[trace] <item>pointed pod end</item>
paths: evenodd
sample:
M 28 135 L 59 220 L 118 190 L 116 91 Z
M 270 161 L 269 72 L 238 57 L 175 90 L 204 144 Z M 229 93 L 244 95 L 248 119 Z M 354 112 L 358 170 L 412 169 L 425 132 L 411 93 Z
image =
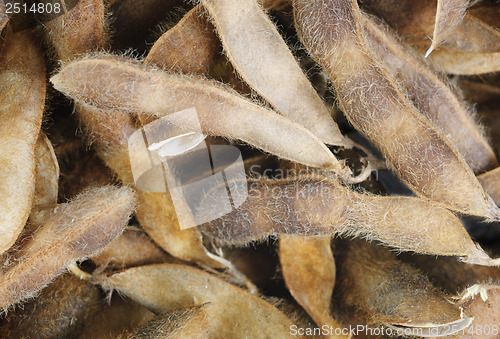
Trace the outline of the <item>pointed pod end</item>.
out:
M 428 50 L 426 52 L 424 56 L 424 58 L 427 58 L 434 50 L 434 43 L 432 43 Z
M 461 261 L 465 263 L 470 264 L 486 266 L 500 266 L 500 258 L 494 259 L 489 256 L 477 243 L 476 245 L 476 249 L 473 253 L 468 255 L 468 256 L 460 258 Z

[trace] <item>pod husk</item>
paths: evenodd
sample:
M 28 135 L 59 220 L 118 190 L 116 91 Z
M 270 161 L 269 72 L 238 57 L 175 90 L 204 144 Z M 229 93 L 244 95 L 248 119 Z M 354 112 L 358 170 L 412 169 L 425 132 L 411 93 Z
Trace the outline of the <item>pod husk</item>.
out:
M 133 191 L 129 188 L 107 187 L 90 189 L 82 193 L 70 202 L 59 206 L 54 212 L 53 216 L 28 239 L 19 250 L 12 255 L 8 260 L 11 264 L 0 277 L 0 307 L 5 311 L 12 305 L 33 296 L 64 271 L 65 267 L 76 260 L 95 254 L 120 234 L 125 226 L 135 206 L 135 199 Z
M 189 267 L 170 264 L 163 264 L 159 265 L 151 265 L 134 268 L 107 277 L 102 275 L 94 277 L 94 281 L 100 284 L 103 288 L 116 290 L 145 306 L 155 312 L 168 312 L 180 307 L 200 306 L 209 302 L 211 310 L 207 313 L 208 331 L 210 337 L 215 336 L 219 338 L 232 338 L 241 336 L 256 337 L 273 337 L 286 338 L 291 337 L 289 328 L 292 324 L 288 318 L 267 302 L 240 289 L 214 276 L 199 270 Z
M 330 332 L 335 334 L 335 329 L 342 329 L 342 325 L 333 318 L 331 314 L 331 301 L 333 290 L 335 283 L 335 263 L 330 245 L 331 237 L 329 236 L 317 238 L 313 237 L 305 237 L 289 235 L 283 235 L 279 237 L 279 254 L 282 274 L 288 289 L 296 301 L 304 308 L 314 321 L 318 327 L 322 328 L 326 326 L 331 329 Z M 348 338 L 348 336 L 338 336 L 332 335 L 324 337 L 333 338 Z
M 481 216 L 493 220 L 500 218 L 499 209 L 485 193 L 473 173 L 451 143 L 429 120 L 422 116 L 409 100 L 402 89 L 388 71 L 377 60 L 367 47 L 362 28 L 361 13 L 355 1 L 318 0 L 313 2 L 296 0 L 294 4 L 295 22 L 299 37 L 310 53 L 325 69 L 329 74 L 336 90 L 339 103 L 344 113 L 355 128 L 366 136 L 381 152 L 392 169 L 404 183 L 418 195 L 431 200 L 435 203 L 463 213 Z
M 45 94 L 46 90 L 44 61 L 42 52 L 29 31 L 23 31 L 15 33 L 8 28 L 1 48 L 0 57 L 0 133 L 1 137 L 0 158 L 0 194 L 3 198 L 0 211 L 0 253 L 3 253 L 12 246 L 21 232 L 28 218 L 32 206 L 35 188 L 35 149 L 41 125 L 45 102 Z
M 414 268 L 396 259 L 394 255 L 386 248 L 359 240 L 354 240 L 347 242 L 338 243 L 334 254 L 339 265 L 338 278 L 335 295 L 346 305 L 353 307 L 366 317 L 367 321 L 375 326 L 383 324 L 394 328 L 409 329 L 422 329 L 422 333 L 417 334 L 426 337 L 432 336 L 432 330 L 438 333 L 440 328 L 451 328 L 451 325 L 457 331 L 469 325 L 472 320 L 462 314 L 460 307 L 449 301 L 447 296 L 434 287 L 422 273 Z
M 98 311 L 105 305 L 98 287 L 87 281 L 81 280 L 73 275 L 66 274 L 59 277 L 45 289 L 41 293 L 37 298 L 24 304 L 22 308 L 18 308 L 8 313 L 0 328 L 0 335 L 4 338 L 61 338 L 75 337 Z

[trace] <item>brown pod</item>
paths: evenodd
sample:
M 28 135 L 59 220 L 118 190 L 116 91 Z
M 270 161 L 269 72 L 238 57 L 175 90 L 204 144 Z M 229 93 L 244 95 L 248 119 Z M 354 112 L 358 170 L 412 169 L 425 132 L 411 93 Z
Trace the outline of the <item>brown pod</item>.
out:
M 292 323 L 288 318 L 269 303 L 247 292 L 220 279 L 215 276 L 191 267 L 169 264 L 151 265 L 132 268 L 110 276 L 100 275 L 94 277 L 94 281 L 107 290 L 116 290 L 156 312 L 169 312 L 180 307 L 200 306 L 209 302 L 210 309 L 207 313 L 208 333 L 210 337 L 226 338 L 243 337 L 257 337 L 284 338 L 293 337 L 290 333 L 290 327 Z
M 435 49 L 439 48 L 440 44 L 449 36 L 451 35 L 462 20 L 470 0 L 437 0 L 437 7 L 432 41 L 431 45 L 426 53 L 427 57 Z
M 0 307 L 6 311 L 11 305 L 33 296 L 64 271 L 65 267 L 74 261 L 97 253 L 122 232 L 135 206 L 135 199 L 133 191 L 127 187 L 120 188 L 109 186 L 98 188 L 90 189 L 82 193 L 68 203 L 59 205 L 47 222 L 34 233 L 18 251 L 14 253 L 10 259 L 12 265 L 4 271 L 0 278 Z
M 137 339 L 142 338 L 146 339 L 153 338 L 185 339 L 209 338 L 208 333 L 207 312 L 209 312 L 211 307 L 209 303 L 204 305 L 177 309 L 170 312 L 160 314 L 148 322 L 139 326 L 133 330 L 122 334 L 117 338 L 122 339 Z
M 481 128 L 468 111 L 467 105 L 461 98 L 459 94 L 448 81 L 437 76 L 429 67 L 413 56 L 411 51 L 403 46 L 393 32 L 376 18 L 363 15 L 363 26 L 368 47 L 406 90 L 411 101 L 420 112 L 437 126 L 450 140 L 464 158 L 467 163 L 475 173 L 486 171 L 498 166 L 498 162 L 492 148 L 488 143 Z
M 422 57 L 431 44 L 430 38 L 433 34 L 434 29 L 436 28 L 437 10 L 438 5 L 436 0 L 422 0 L 417 3 L 411 0 L 384 0 L 380 1 L 367 0 L 363 1 L 362 6 L 385 21 L 401 35 L 405 40 L 411 44 L 422 45 L 421 49 Z M 452 25 L 447 27 L 453 30 L 453 34 L 448 34 L 437 50 L 443 50 L 480 53 L 493 53 L 499 51 L 500 43 L 498 39 L 500 33 L 491 25 L 495 25 L 487 20 L 482 20 L 481 15 L 471 10 L 463 14 L 463 7 L 451 13 L 454 21 L 457 24 L 453 29 Z M 493 17 L 495 12 L 490 9 L 488 11 Z M 462 19 L 459 15 L 462 11 Z
M 344 174 L 346 170 L 324 144 L 310 132 L 296 123 L 250 101 L 220 83 L 199 77 L 168 73 L 140 65 L 129 59 L 106 55 L 99 55 L 69 63 L 56 75 L 50 79 L 55 88 L 74 99 L 101 109 L 121 111 L 125 113 L 135 112 L 163 117 L 163 120 L 183 129 L 194 131 L 200 131 L 204 134 L 241 140 L 255 147 L 284 158 L 315 167 L 325 167 Z M 185 112 L 194 108 L 196 116 Z M 254 121 L 259 121 L 258 127 Z
M 59 277 L 38 295 L 37 298 L 26 303 L 21 307 L 9 312 L 5 319 L 0 327 L 0 337 L 5 338 L 57 338 L 72 337 L 79 333 L 104 304 L 99 288 L 87 281 L 81 280 L 73 275 L 66 274 Z
M 139 304 L 127 298 L 117 295 L 113 295 L 103 307 L 91 318 L 85 324 L 78 338 L 85 339 L 108 338 L 115 338 L 122 333 L 126 331 L 130 331 L 139 326 L 146 323 L 154 318 L 155 314 Z
M 296 27 L 301 40 L 315 59 L 327 70 L 333 81 L 341 108 L 352 124 L 372 142 L 381 152 L 397 175 L 418 195 L 431 200 L 435 203 L 454 210 L 495 220 L 500 218 L 499 209 L 486 194 L 472 172 L 458 152 L 438 129 L 415 108 L 391 74 L 380 64 L 367 47 L 362 29 L 361 14 L 356 1 L 317 0 L 311 1 L 295 0 L 294 5 Z
M 224 47 L 225 52 L 229 60 L 245 82 L 271 104 L 278 112 L 296 122 L 310 131 L 324 143 L 336 145 L 345 145 L 345 140 L 329 111 L 301 69 L 276 27 L 263 10 L 256 0 L 241 0 L 237 2 L 226 0 L 202 0 L 201 2 L 208 11 Z M 286 77 L 287 81 L 282 81 Z
M 336 296 L 346 305 L 357 309 L 359 313 L 374 325 L 384 325 L 394 330 L 395 335 L 397 330 L 406 330 L 415 335 L 428 337 L 445 332 L 450 334 L 468 326 L 472 319 L 464 315 L 460 307 L 450 302 L 449 296 L 445 295 L 432 285 L 426 276 L 416 269 L 396 259 L 394 254 L 387 248 L 360 240 L 353 240 L 336 243 L 335 255 L 338 266 L 338 281 L 335 292 Z
M 332 335 L 327 338 L 348 338 L 348 336 L 333 336 L 336 330 L 341 333 L 342 325 L 337 322 L 331 315 L 331 301 L 333 290 L 335 283 L 335 264 L 332 252 L 330 247 L 331 237 L 307 237 L 291 235 L 282 235 L 279 239 L 279 255 L 283 277 L 287 287 L 294 298 L 306 311 L 320 328 L 329 327 Z
M 483 284 L 492 281 L 500 281 L 500 270 L 496 267 L 480 266 L 461 262 L 454 257 L 439 257 L 424 255 L 417 255 L 413 253 L 401 253 L 397 258 L 419 269 L 426 274 L 434 285 L 443 289 L 450 295 L 456 295 L 474 284 Z
M 199 5 L 188 12 L 184 16 L 176 25 L 167 31 L 159 38 L 154 43 L 144 61 L 144 64 L 154 65 L 160 68 L 178 71 L 188 74 L 203 74 L 207 72 L 214 61 L 220 49 L 220 43 L 212 25 L 209 21 L 203 8 Z
M 429 62 L 435 67 L 448 74 L 461 75 L 476 75 L 496 72 L 500 71 L 500 52 L 489 53 L 475 52 L 466 52 L 442 49 L 434 52 L 429 57 Z M 416 46 L 418 52 L 423 55 L 425 51 L 425 47 L 421 45 Z
M 2 199 L 0 210 L 0 253 L 4 253 L 16 240 L 25 225 L 31 210 L 35 188 L 35 149 L 41 125 L 45 102 L 46 83 L 45 76 L 45 66 L 42 52 L 29 31 L 22 31 L 14 33 L 11 28 L 7 28 L 0 54 L 0 134 L 1 138 L 0 157 L 0 195 Z
M 104 5 L 102 0 L 80 0 L 68 11 L 67 9 L 68 3 L 75 1 L 62 1 L 62 10 L 63 14 L 43 24 L 47 38 L 50 42 L 58 58 L 63 61 L 67 61 L 93 50 L 105 47 L 106 34 L 104 10 Z
M 493 260 L 477 245 L 471 239 L 458 218 L 451 212 L 421 199 L 413 197 L 375 196 L 353 192 L 342 186 L 338 181 L 319 175 L 304 175 L 299 177 L 280 180 L 264 179 L 247 179 L 248 193 L 243 203 L 234 210 L 219 218 L 214 215 L 220 208 L 220 198 L 226 191 L 226 185 L 221 185 L 207 192 L 198 212 L 207 220 L 214 220 L 202 226 L 202 231 L 218 243 L 225 244 L 243 244 L 269 236 L 285 234 L 298 235 L 341 235 L 362 236 L 372 240 L 379 240 L 397 249 L 437 255 L 462 256 L 464 261 L 486 265 L 498 265 L 498 260 Z M 236 181 L 228 183 L 232 186 L 239 187 L 244 184 Z M 232 195 L 237 201 L 244 200 Z
M 108 245 L 96 256 L 89 258 L 102 270 L 116 270 L 123 269 L 135 266 L 167 262 L 173 262 L 175 259 L 169 256 L 156 245 L 151 240 L 145 233 L 138 228 L 128 226 L 122 234 Z

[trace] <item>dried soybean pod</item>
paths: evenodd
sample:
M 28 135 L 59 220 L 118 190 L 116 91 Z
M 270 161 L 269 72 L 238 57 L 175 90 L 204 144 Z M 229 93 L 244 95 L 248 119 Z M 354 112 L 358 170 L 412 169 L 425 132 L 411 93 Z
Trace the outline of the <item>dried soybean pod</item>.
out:
M 89 258 L 102 270 L 115 270 L 150 264 L 166 262 L 171 262 L 176 259 L 170 257 L 151 241 L 149 237 L 138 228 L 133 227 L 125 228 L 125 232 L 107 246 L 96 256 Z
M 167 31 L 154 43 L 144 61 L 145 64 L 154 65 L 160 68 L 177 70 L 187 74 L 202 74 L 206 73 L 214 61 L 215 57 L 219 50 L 219 42 L 213 26 L 208 20 L 202 7 L 198 5 L 188 12 L 177 25 Z
M 197 212 L 208 220 L 215 220 L 204 225 L 202 231 L 216 242 L 224 244 L 243 244 L 272 235 L 290 234 L 295 235 L 339 235 L 362 236 L 371 240 L 379 240 L 397 249 L 437 255 L 462 256 L 464 261 L 489 265 L 498 265 L 498 260 L 491 259 L 472 241 L 458 218 L 451 212 L 419 198 L 391 196 L 373 196 L 354 192 L 342 186 L 338 181 L 320 175 L 306 175 L 295 178 L 279 180 L 262 179 L 248 179 L 248 197 L 238 208 L 218 219 L 213 214 L 214 208 L 219 202 L 220 190 L 225 190 L 225 186 L 221 185 L 206 193 L 203 202 L 203 208 Z
M 488 172 L 482 174 L 477 177 L 479 181 L 487 193 L 488 193 L 498 206 L 500 206 L 500 167 L 495 169 Z
M 363 25 L 367 43 L 370 49 L 406 90 L 410 99 L 419 111 L 436 125 L 450 140 L 457 148 L 460 153 L 474 172 L 481 172 L 498 166 L 498 162 L 494 153 L 476 122 L 472 118 L 465 102 L 461 99 L 459 94 L 416 58 L 400 44 L 397 38 L 389 29 L 375 19 L 363 15 Z
M 473 75 L 482 74 L 500 71 L 500 52 L 491 53 L 469 52 L 454 51 L 444 49 L 436 51 L 429 57 L 430 62 L 436 67 L 449 74 L 462 75 Z M 417 46 L 418 51 L 421 53 L 425 52 L 423 46 Z
M 87 53 L 88 51 L 105 47 L 105 42 L 104 5 L 102 0 L 80 0 L 68 11 L 66 8 L 68 1 L 62 1 L 61 4 L 63 14 L 43 24 L 47 38 L 51 43 L 58 58 L 63 61 L 67 61 L 72 59 L 79 55 Z
M 171 264 L 143 266 L 129 269 L 109 276 L 99 275 L 94 277 L 94 281 L 107 290 L 116 290 L 145 306 L 155 312 L 169 312 L 180 307 L 198 306 L 210 302 L 210 310 L 207 314 L 208 330 L 209 337 L 229 338 L 238 337 L 256 337 L 285 338 L 292 337 L 290 331 L 291 321 L 283 314 L 270 304 L 259 298 L 210 274 L 194 268 Z
M 393 78 L 371 53 L 366 45 L 361 25 L 360 11 L 355 1 L 319 0 L 311 1 L 295 0 L 294 7 L 296 26 L 300 38 L 311 54 L 330 73 L 341 108 L 355 128 L 366 136 L 381 152 L 397 175 L 417 194 L 445 207 L 464 213 L 485 217 L 491 220 L 497 220 L 500 216 L 498 208 L 486 194 L 470 169 L 456 150 L 434 125 L 419 113 Z
M 437 0 L 437 7 L 436 16 L 433 34 L 432 43 L 426 54 L 426 58 L 435 49 L 437 49 L 442 42 L 451 34 L 461 21 L 469 4 L 469 0 Z
M 99 310 L 104 304 L 98 287 L 87 281 L 81 280 L 74 276 L 66 274 L 59 277 L 34 299 L 24 304 L 22 308 L 17 308 L 7 314 L 6 318 L 0 327 L 0 334 L 2 338 L 61 338 L 73 336 L 81 331 L 85 325 Z
M 443 47 L 449 50 L 455 50 L 465 52 L 472 52 L 489 53 L 500 52 L 500 33 L 498 29 L 486 23 L 471 13 L 467 13 L 460 24 L 455 28 L 453 34 L 449 36 Z
M 484 284 L 480 285 L 475 285 L 464 291 L 462 298 L 458 304 L 464 309 L 464 313 L 468 316 L 474 317 L 470 330 L 467 329 L 449 337 L 459 339 L 479 338 L 484 339 L 497 339 L 499 334 L 500 314 L 500 285 L 496 284 Z
M 31 213 L 28 220 L 31 227 L 36 228 L 45 223 L 52 213 L 57 204 L 58 194 L 59 167 L 54 150 L 50 141 L 44 133 L 40 132 L 35 149 L 36 166 L 35 169 L 36 176 L 35 183 L 35 191 Z
M 8 27 L 0 53 L 0 164 L 0 194 L 3 198 L 0 209 L 0 253 L 5 252 L 15 241 L 27 221 L 31 209 L 35 187 L 35 147 L 40 129 L 44 110 L 46 86 L 44 61 L 42 52 L 29 31 L 22 31 L 15 33 Z
M 127 221 L 135 206 L 134 192 L 129 188 L 108 187 L 90 189 L 82 193 L 71 202 L 59 205 L 52 217 L 41 227 L 32 236 L 19 251 L 14 254 L 14 265 L 6 270 L 0 277 L 0 307 L 5 310 L 10 306 L 20 301 L 33 296 L 64 271 L 65 267 L 74 260 L 96 254 L 99 251 L 121 233 Z
M 336 244 L 335 256 L 338 267 L 338 280 L 334 294 L 347 305 L 356 308 L 375 324 L 389 326 L 393 328 L 423 330 L 418 335 L 427 337 L 452 328 L 456 332 L 466 327 L 471 323 L 472 319 L 463 315 L 459 306 L 455 305 L 448 300 L 449 297 L 441 292 L 431 284 L 426 276 L 416 269 L 396 259 L 394 254 L 386 248 L 360 240 L 352 240 Z
M 208 11 L 213 21 L 225 50 L 226 55 L 241 77 L 279 112 L 309 130 L 324 143 L 336 145 L 344 145 L 345 141 L 338 127 L 332 118 L 330 113 L 302 71 L 288 47 L 272 22 L 265 13 L 256 0 L 241 0 L 237 2 L 226 0 L 202 0 L 201 2 Z M 287 77 L 287 81 L 282 80 Z
M 432 36 L 435 25 L 436 10 L 437 4 L 435 0 L 422 0 L 417 2 L 410 0 L 386 0 L 380 1 L 366 0 L 361 4 L 371 12 L 381 18 L 399 33 L 408 43 L 422 45 L 421 49 L 422 55 L 429 50 L 430 42 L 428 37 Z M 443 49 L 466 52 L 497 52 L 499 44 L 498 38 L 499 33 L 489 24 L 484 22 L 474 15 L 470 13 L 466 13 L 461 21 L 453 30 L 453 34 L 448 35 L 446 39 L 440 43 Z
M 136 212 L 137 219 L 146 233 L 161 247 L 167 252 L 176 257 L 185 260 L 216 267 L 226 267 L 218 258 L 207 251 L 203 245 L 201 237 L 198 230 L 194 228 L 184 230 L 180 229 L 173 205 L 169 194 L 137 190 L 138 206 Z M 118 176 L 124 184 L 133 185 L 134 181 L 129 156 L 128 143 L 129 137 L 138 129 L 131 115 L 115 114 L 111 111 L 102 111 L 86 105 L 77 110 L 80 120 L 85 126 L 87 134 L 90 138 L 98 154 L 103 160 Z
M 159 338 L 179 339 L 190 338 L 194 339 L 201 338 L 209 338 L 208 333 L 207 313 L 210 309 L 210 304 L 176 309 L 170 312 L 160 314 L 148 322 L 138 327 L 132 331 L 121 334 L 118 338 L 120 339 Z
M 101 339 L 115 338 L 122 333 L 126 331 L 132 330 L 138 326 L 146 323 L 154 318 L 155 314 L 139 304 L 125 297 L 125 299 L 118 295 L 114 295 L 108 304 L 103 307 L 97 314 L 86 322 L 84 327 L 79 336 L 80 339 Z
M 180 127 L 196 131 L 200 123 L 203 134 L 227 137 L 244 141 L 255 147 L 287 159 L 315 167 L 323 167 L 342 172 L 346 170 L 320 140 L 301 126 L 275 113 L 247 100 L 232 90 L 216 82 L 200 78 L 168 73 L 139 65 L 118 57 L 106 57 L 101 55 L 69 63 L 56 75 L 51 78 L 54 87 L 74 99 L 104 109 L 113 109 L 121 111 L 143 113 L 162 117 Z M 199 121 L 193 121 L 181 111 L 195 107 Z
M 348 338 L 348 336 L 342 335 L 333 335 L 336 329 L 340 329 L 343 327 L 331 316 L 331 302 L 332 294 L 335 283 L 335 264 L 330 244 L 331 240 L 331 236 L 321 237 L 304 237 L 292 235 L 282 235 L 279 239 L 279 255 L 282 273 L 287 287 L 292 295 L 311 317 L 318 327 L 328 326 L 334 328 L 330 332 L 333 334 L 327 338 Z
M 475 284 L 486 283 L 493 281 L 500 281 L 500 270 L 496 267 L 473 265 L 460 262 L 455 257 L 438 257 L 423 255 L 418 255 L 407 253 L 398 254 L 398 259 L 403 261 L 421 270 L 431 281 L 436 286 L 442 288 L 450 295 L 454 295 Z

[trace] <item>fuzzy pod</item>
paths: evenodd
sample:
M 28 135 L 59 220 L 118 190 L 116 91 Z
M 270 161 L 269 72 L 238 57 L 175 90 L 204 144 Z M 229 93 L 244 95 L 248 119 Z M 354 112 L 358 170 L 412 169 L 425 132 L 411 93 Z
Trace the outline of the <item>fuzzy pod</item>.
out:
M 104 5 L 102 0 L 79 0 L 67 11 L 68 1 L 62 1 L 61 5 L 63 14 L 47 22 L 43 25 L 47 39 L 51 44 L 57 57 L 63 61 L 68 61 L 91 50 L 101 49 L 105 46 L 106 36 L 106 27 L 104 23 L 105 18 L 104 11 Z
M 28 221 L 29 227 L 35 229 L 46 222 L 53 212 L 53 208 L 55 208 L 57 203 L 58 195 L 59 167 L 57 159 L 52 145 L 50 141 L 44 133 L 40 132 L 35 149 L 36 166 L 35 169 L 36 176 L 35 183 L 35 192 L 32 205 L 32 209 Z
M 437 7 L 432 41 L 431 45 L 426 53 L 427 57 L 431 52 L 439 47 L 441 43 L 451 35 L 462 20 L 466 10 L 469 4 L 469 0 L 437 0 Z
M 65 267 L 74 260 L 84 258 L 95 254 L 108 244 L 122 232 L 134 208 L 136 203 L 133 191 L 127 187 L 120 188 L 109 186 L 86 190 L 70 202 L 57 207 L 52 217 L 30 237 L 21 249 L 13 254 L 12 264 L 0 277 L 0 306 L 5 310 L 12 305 L 33 296 L 64 271 Z
M 214 29 L 201 5 L 198 5 L 184 15 L 182 19 L 173 27 L 167 31 L 159 38 L 155 42 L 149 51 L 144 61 L 144 64 L 153 65 L 160 68 L 173 70 L 188 74 L 203 74 L 207 72 L 214 61 L 220 49 L 220 43 Z
M 441 288 L 447 293 L 451 295 L 457 295 L 469 287 L 476 284 L 483 284 L 500 281 L 500 271 L 498 267 L 494 267 L 475 265 L 461 262 L 454 257 L 439 257 L 424 255 L 416 255 L 413 253 L 402 253 L 398 255 L 398 259 L 403 261 L 415 267 L 423 272 L 435 286 Z
M 150 309 L 155 312 L 169 312 L 177 308 L 184 307 L 200 306 L 209 302 L 210 309 L 207 313 L 208 333 L 210 337 L 228 338 L 237 337 L 256 337 L 285 338 L 292 337 L 290 331 L 291 321 L 283 314 L 267 302 L 236 287 L 220 279 L 215 276 L 191 267 L 169 264 L 151 265 L 134 268 L 109 276 L 99 275 L 94 277 L 94 281 L 107 290 L 116 290 Z
M 122 333 L 133 330 L 137 327 L 147 323 L 147 322 L 155 318 L 155 314 L 139 304 L 127 298 L 117 295 L 113 295 L 103 307 L 91 318 L 85 324 L 78 338 L 83 339 L 108 338 L 116 338 Z
M 138 228 L 130 227 L 125 229 L 124 233 L 114 240 L 108 245 L 96 256 L 89 258 L 102 270 L 117 270 L 137 266 L 167 262 L 171 262 L 176 259 L 170 257 L 155 244 L 151 240 L 145 233 Z
M 415 44 L 422 45 L 422 57 L 431 44 L 430 38 L 433 34 L 436 22 L 437 8 L 437 1 L 433 0 L 422 0 L 417 3 L 411 0 L 383 0 L 381 1 L 365 0 L 361 5 L 369 11 L 382 19 L 399 33 L 405 40 L 411 44 Z M 500 33 L 493 27 L 491 23 L 477 15 L 471 9 L 466 13 L 462 13 L 462 18 L 453 29 L 453 34 L 448 34 L 445 40 L 440 43 L 440 49 L 445 49 L 451 51 L 473 52 L 480 53 L 489 53 L 498 52 L 499 44 L 498 37 Z M 459 10 L 453 13 L 455 22 L 457 24 L 456 18 L 460 19 Z M 495 13 L 491 9 L 487 12 Z
M 54 87 L 74 99 L 99 108 L 128 112 L 144 113 L 160 117 L 179 127 L 194 131 L 200 128 L 203 134 L 227 137 L 244 141 L 255 147 L 287 159 L 315 167 L 323 167 L 342 172 L 346 170 L 320 140 L 299 125 L 244 98 L 232 90 L 217 82 L 197 77 L 169 73 L 145 67 L 126 59 L 113 56 L 98 55 L 67 64 L 59 73 L 51 78 Z M 197 113 L 197 119 L 187 116 L 183 110 L 194 108 Z
M 367 47 L 361 24 L 361 13 L 355 1 L 346 1 L 324 0 L 309 1 L 295 0 L 294 5 L 295 21 L 299 36 L 311 54 L 327 71 L 331 76 L 341 108 L 355 128 L 366 136 L 381 152 L 392 169 L 415 193 L 440 205 L 463 213 L 481 216 L 493 220 L 500 219 L 499 209 L 486 194 L 472 172 L 458 152 L 448 140 L 429 120 L 422 116 L 409 100 L 402 89 L 388 71 L 380 64 Z
M 40 129 L 44 110 L 46 89 L 45 76 L 45 68 L 43 54 L 29 31 L 23 31 L 15 33 L 8 27 L 0 52 L 0 183 L 0 196 L 4 197 L 0 209 L 0 253 L 4 252 L 12 246 L 26 223 L 32 206 L 35 188 L 36 167 L 35 150 Z
M 345 140 L 329 111 L 301 69 L 276 27 L 263 10 L 256 0 L 241 0 L 237 2 L 226 0 L 201 0 L 202 4 L 208 11 L 221 40 L 225 52 L 229 60 L 245 82 L 271 104 L 278 112 L 301 125 L 310 131 L 324 143 L 335 145 L 345 145 Z
M 333 329 L 329 331 L 333 334 L 327 338 L 348 338 L 348 336 L 342 335 L 334 336 L 335 329 L 340 329 L 339 333 L 341 333 L 342 325 L 337 322 L 331 315 L 331 301 L 333 290 L 335 283 L 335 264 L 330 244 L 331 240 L 331 236 L 321 237 L 306 237 L 291 235 L 283 235 L 279 237 L 279 255 L 282 273 L 287 287 L 294 298 L 312 318 L 318 327 L 322 328 L 326 326 Z
M 164 338 L 179 339 L 190 338 L 194 339 L 201 338 L 209 338 L 208 331 L 207 312 L 210 312 L 211 304 L 203 304 L 205 305 L 177 309 L 170 312 L 160 314 L 148 322 L 138 327 L 131 331 L 126 332 L 117 337 L 120 339 L 137 339 L 141 338 L 146 339 Z
M 469 12 L 464 17 L 460 24 L 454 29 L 453 34 L 449 35 L 443 46 L 443 47 L 449 50 L 456 51 L 482 53 L 493 53 L 500 52 L 500 31 L 489 23 L 484 21 L 479 17 L 473 13 Z
M 17 308 L 7 314 L 0 327 L 0 334 L 2 338 L 63 338 L 72 337 L 83 329 L 85 325 L 100 309 L 104 304 L 99 288 L 87 281 L 81 280 L 73 275 L 66 274 L 59 277 L 45 289 L 41 293 L 37 298 L 24 304 L 22 308 Z
M 481 74 L 495 72 L 500 69 L 500 43 L 498 30 L 487 23 L 483 22 L 474 15 L 468 13 L 444 42 L 441 48 L 432 52 L 427 59 L 434 67 L 448 74 L 466 75 Z M 370 11 L 384 20 L 411 44 L 415 47 L 419 54 L 423 57 L 429 50 L 429 44 L 428 37 L 431 36 L 435 21 L 436 9 L 436 2 L 432 0 L 424 0 L 417 2 L 410 0 L 391 0 L 377 1 L 367 0 L 362 3 Z
M 441 49 L 442 50 L 434 51 L 429 57 L 429 62 L 435 67 L 448 74 L 459 75 L 478 75 L 500 71 L 500 52 L 485 53 L 479 52 L 466 52 Z M 416 48 L 419 53 L 423 55 L 425 47 L 417 44 Z
M 405 89 L 410 99 L 417 109 L 446 135 L 475 173 L 486 171 L 498 166 L 498 162 L 492 148 L 488 143 L 479 125 L 472 117 L 465 102 L 461 98 L 458 92 L 444 79 L 439 77 L 423 63 L 412 55 L 411 51 L 404 47 L 390 29 L 374 17 L 369 17 L 362 15 L 363 25 L 367 45 L 377 58 L 382 61 L 386 68 Z
M 221 244 L 243 244 L 270 236 L 285 234 L 319 236 L 334 235 L 360 236 L 373 240 L 378 240 L 400 250 L 437 255 L 462 256 L 462 260 L 490 265 L 498 265 L 497 261 L 490 259 L 484 251 L 472 241 L 458 218 L 448 210 L 418 198 L 394 196 L 376 196 L 358 193 L 343 187 L 337 180 L 318 175 L 306 175 L 295 178 L 278 180 L 266 179 L 247 179 L 248 195 L 243 203 L 233 211 L 217 219 L 212 215 L 218 211 L 219 198 L 226 188 L 225 184 L 221 185 L 206 193 L 203 202 L 198 212 L 211 222 L 203 225 L 202 232 Z M 229 183 L 229 188 L 242 183 Z
M 460 307 L 449 301 L 449 296 L 444 294 L 430 283 L 427 277 L 418 270 L 396 259 L 394 254 L 386 248 L 360 240 L 355 240 L 336 244 L 335 256 L 338 264 L 338 281 L 335 294 L 345 305 L 356 308 L 373 326 L 383 325 L 393 329 L 412 330 L 419 336 L 428 337 L 443 333 L 450 334 L 465 328 L 471 323 L 472 319 L 464 315 Z

